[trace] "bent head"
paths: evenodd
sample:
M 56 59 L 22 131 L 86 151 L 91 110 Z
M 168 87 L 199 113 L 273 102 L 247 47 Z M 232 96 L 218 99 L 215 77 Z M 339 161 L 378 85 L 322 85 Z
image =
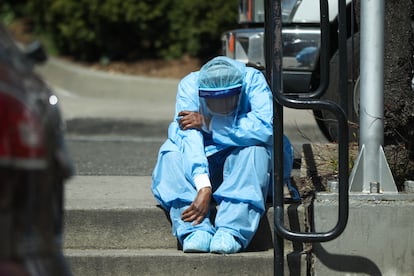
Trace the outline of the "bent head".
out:
M 213 113 L 224 115 L 231 114 L 237 107 L 242 88 L 245 71 L 244 70 L 244 65 L 226 57 L 217 57 L 208 62 L 200 69 L 199 76 L 199 96 L 204 99 L 209 110 Z

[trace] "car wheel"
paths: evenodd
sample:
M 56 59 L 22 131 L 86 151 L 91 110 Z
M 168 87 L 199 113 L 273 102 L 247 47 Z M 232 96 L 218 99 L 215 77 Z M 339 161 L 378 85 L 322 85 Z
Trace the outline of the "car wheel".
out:
M 349 141 L 357 141 L 359 133 L 358 131 L 359 119 L 359 85 L 360 65 L 359 32 L 357 34 L 347 40 L 347 56 L 348 66 L 347 70 L 348 80 L 348 86 L 347 90 L 348 100 L 348 109 Z M 325 110 L 316 110 L 314 113 L 316 121 L 322 132 L 328 140 L 335 142 L 338 141 L 338 125 L 337 120 L 333 113 Z M 330 63 L 330 82 L 327 90 L 321 99 L 333 101 L 339 105 L 340 104 L 339 83 L 340 78 L 339 73 L 339 51 L 336 51 L 332 57 Z

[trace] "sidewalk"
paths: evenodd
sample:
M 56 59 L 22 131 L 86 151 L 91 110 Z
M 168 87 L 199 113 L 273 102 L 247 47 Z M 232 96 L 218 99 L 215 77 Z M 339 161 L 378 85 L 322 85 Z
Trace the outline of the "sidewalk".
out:
M 145 121 L 169 121 L 173 116 L 176 91 L 179 80 L 173 79 L 164 79 L 144 77 L 110 73 L 84 68 L 58 58 L 50 57 L 46 64 L 38 67 L 37 70 L 54 90 L 60 100 L 63 115 L 66 120 L 70 120 L 76 118 L 101 118 L 124 119 L 137 119 Z
M 66 210 L 108 209 L 128 209 L 147 208 L 154 207 L 157 203 L 152 194 L 150 189 L 151 183 L 151 176 L 78 176 L 70 180 L 70 185 L 66 185 Z M 101 191 L 98 193 L 95 191 Z

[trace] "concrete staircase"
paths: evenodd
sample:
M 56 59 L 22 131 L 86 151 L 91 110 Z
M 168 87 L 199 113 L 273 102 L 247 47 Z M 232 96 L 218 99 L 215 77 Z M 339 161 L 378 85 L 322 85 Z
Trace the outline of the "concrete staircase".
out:
M 65 253 L 71 265 L 73 274 L 82 276 L 95 275 L 105 276 L 110 275 L 273 275 L 273 255 L 272 242 L 273 208 L 269 207 L 266 215 L 262 220 L 259 230 L 247 252 L 230 255 L 202 254 L 184 254 L 178 247 L 177 241 L 171 234 L 170 222 L 164 211 L 158 207 L 150 192 L 150 184 L 151 180 L 149 176 L 83 176 L 77 175 L 66 184 L 65 243 Z M 308 249 L 300 243 L 296 244 L 286 241 L 285 246 L 285 275 L 306 275 L 308 263 Z M 304 205 L 286 205 L 285 223 L 294 229 L 303 231 L 307 219 L 308 207 Z
M 150 176 L 158 150 L 166 135 L 168 123 L 174 113 L 174 105 L 178 80 L 147 78 L 99 72 L 78 66 L 52 57 L 46 65 L 37 68 L 53 88 L 59 97 L 69 136 L 69 147 L 75 162 L 77 175 L 65 184 L 65 234 L 64 238 L 65 254 L 71 264 L 74 276 L 100 275 L 254 275 L 273 275 L 273 246 L 272 239 L 273 209 L 269 206 L 267 213 L 248 252 L 233 255 L 185 254 L 178 249 L 176 240 L 172 235 L 169 221 L 163 210 L 158 207 L 150 191 Z M 313 119 L 308 122 L 309 114 L 286 109 L 286 121 L 295 127 L 286 130 L 288 136 L 297 138 L 291 142 L 295 145 L 301 145 L 310 139 L 319 141 L 322 137 Z M 285 242 L 285 275 L 307 275 L 309 250 L 304 244 Z M 308 229 L 307 222 L 308 207 L 304 205 L 286 205 L 285 223 L 292 229 L 301 230 Z M 307 137 L 293 134 L 300 128 L 300 133 L 306 133 Z

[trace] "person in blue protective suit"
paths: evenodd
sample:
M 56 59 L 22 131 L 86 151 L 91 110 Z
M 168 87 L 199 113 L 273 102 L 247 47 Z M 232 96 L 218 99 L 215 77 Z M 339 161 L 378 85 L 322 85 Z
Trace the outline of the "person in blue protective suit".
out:
M 172 224 L 172 231 L 182 245 L 184 252 L 207 252 L 227 254 L 239 252 L 247 248 L 258 227 L 261 217 L 265 212 L 265 206 L 272 169 L 273 110 L 272 95 L 265 78 L 261 72 L 229 58 L 220 56 L 208 61 L 199 71 L 190 73 L 179 82 L 175 112 L 176 120 L 171 123 L 168 130 L 168 140 L 161 146 L 157 163 L 153 172 L 152 190 L 155 197 L 163 208 L 169 212 Z M 210 221 L 210 205 L 213 199 L 218 205 L 215 221 Z

